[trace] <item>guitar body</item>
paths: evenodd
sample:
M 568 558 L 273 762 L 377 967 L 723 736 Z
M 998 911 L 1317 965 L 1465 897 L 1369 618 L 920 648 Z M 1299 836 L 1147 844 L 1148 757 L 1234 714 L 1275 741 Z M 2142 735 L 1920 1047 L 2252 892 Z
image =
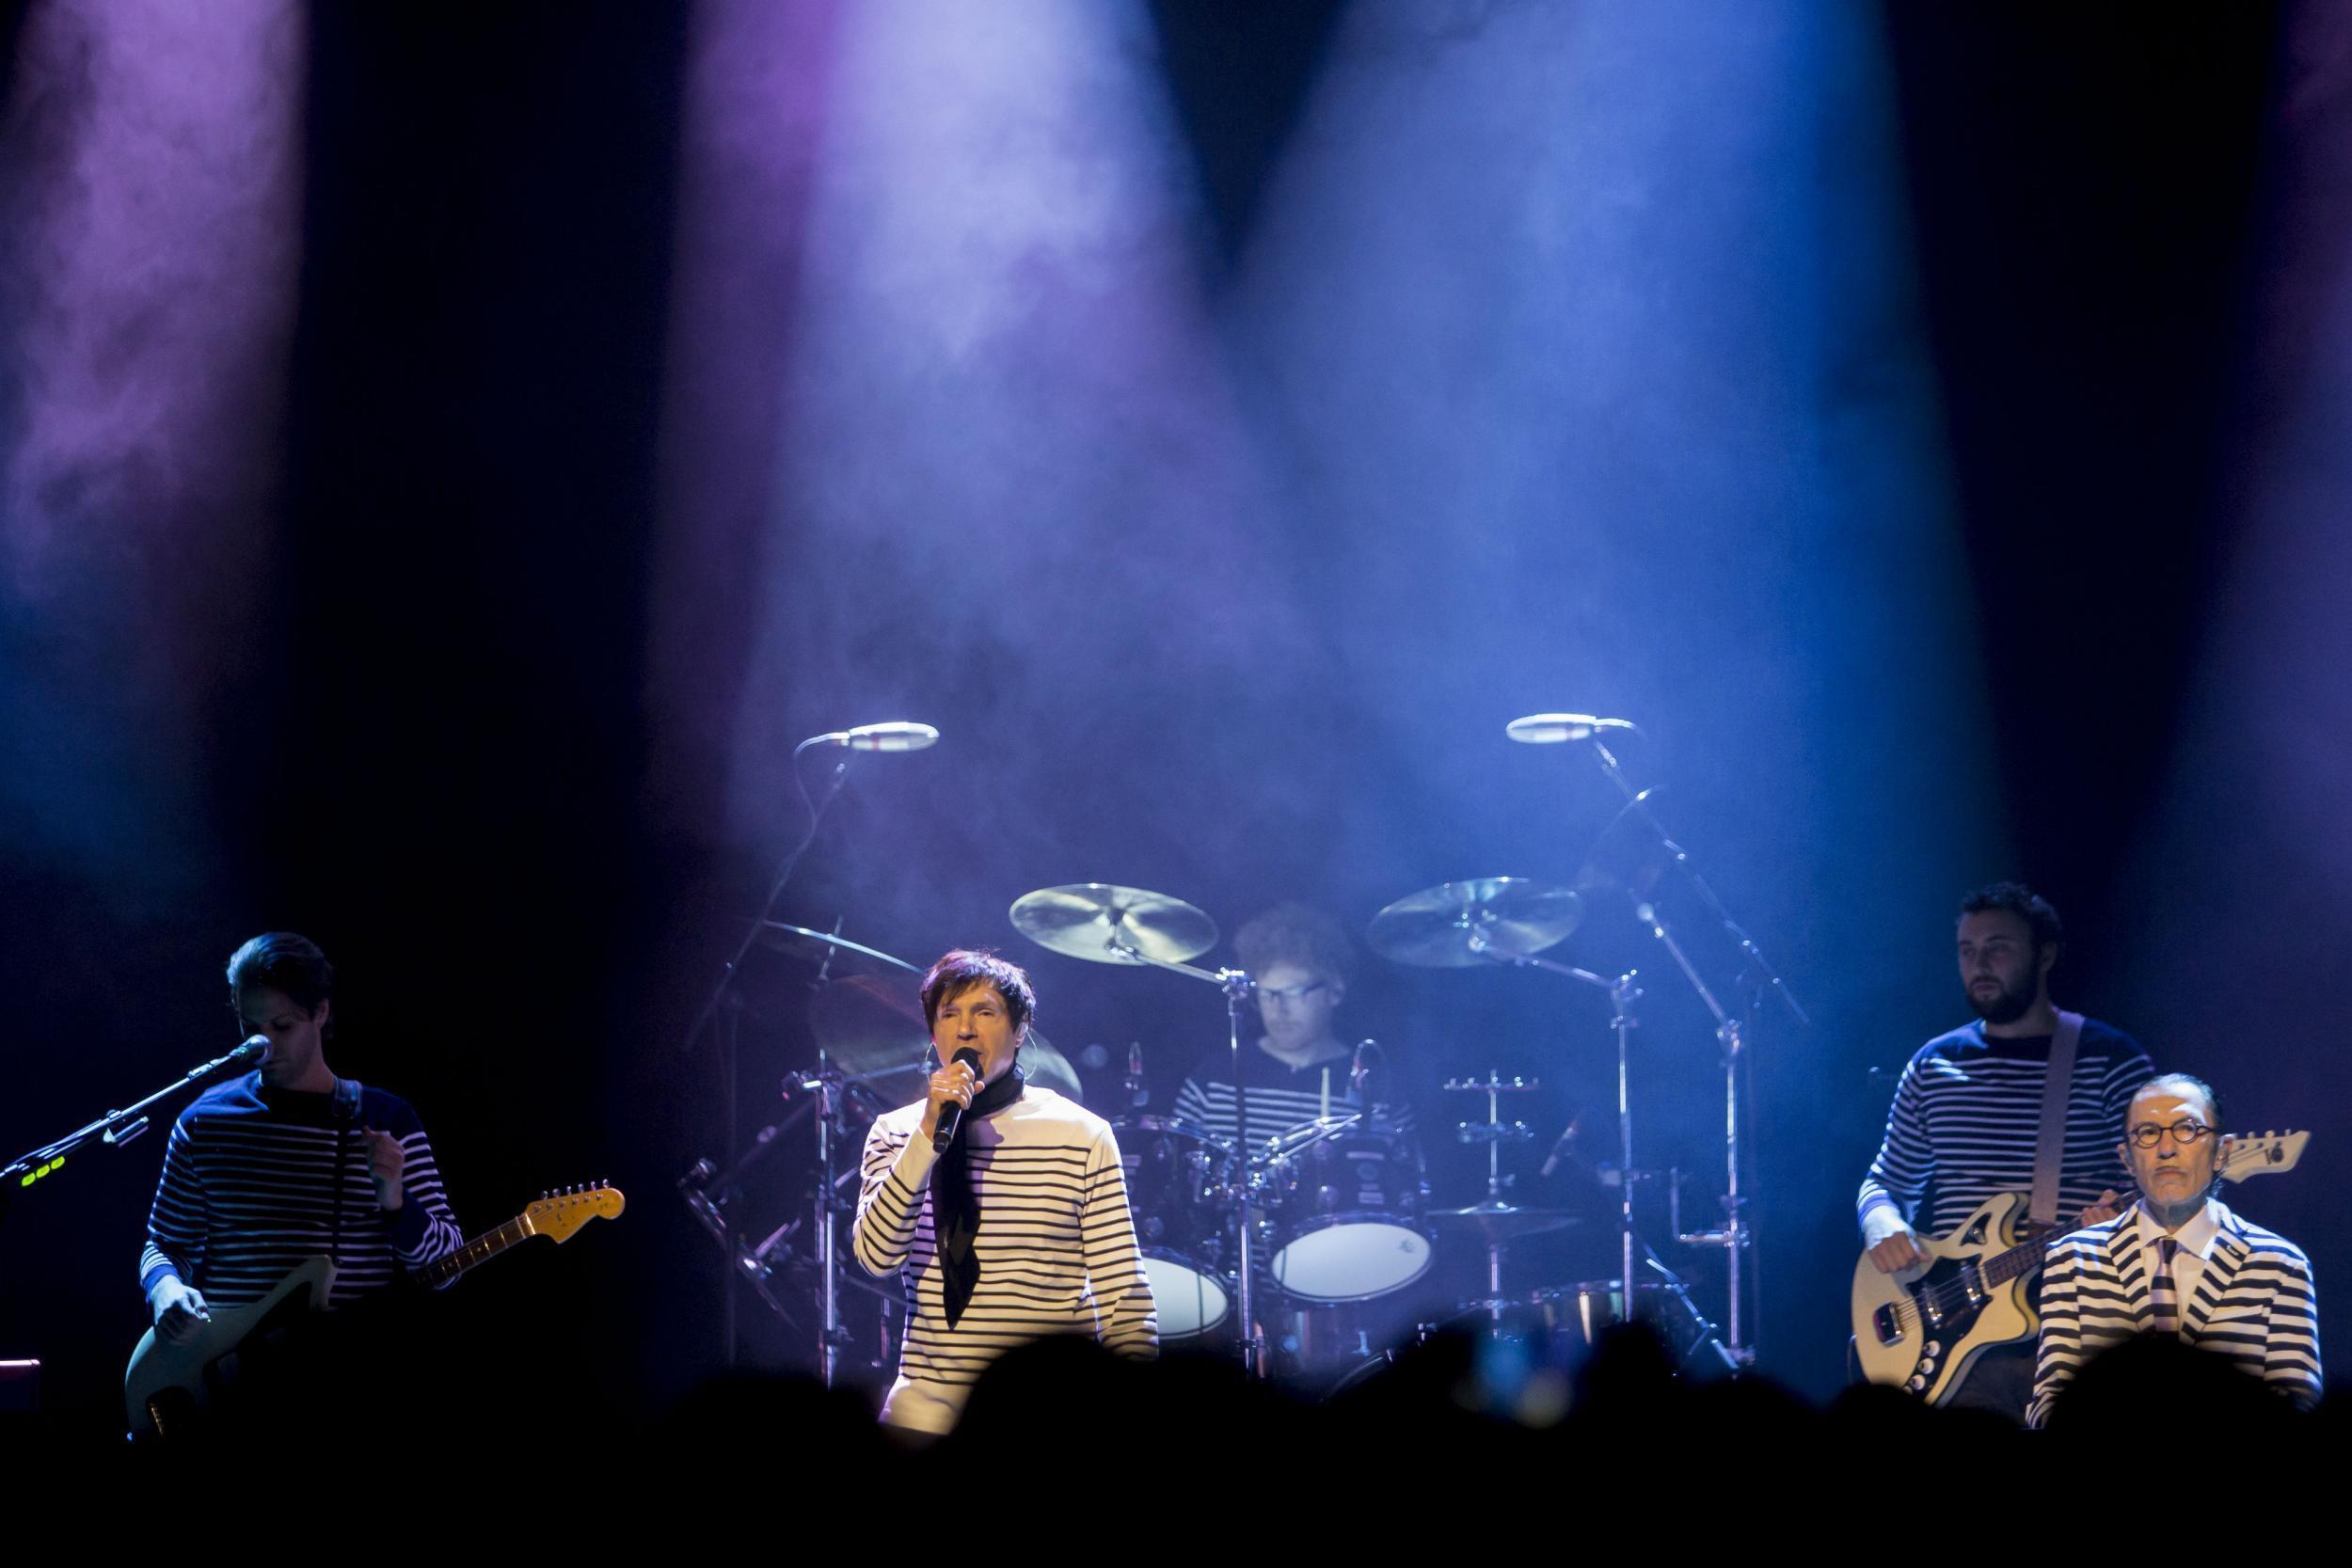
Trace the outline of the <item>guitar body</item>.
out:
M 234 1358 L 249 1338 L 259 1343 L 312 1312 L 326 1308 L 336 1271 L 330 1259 L 317 1255 L 291 1271 L 267 1294 L 247 1306 L 212 1309 L 210 1318 L 188 1341 L 175 1343 L 161 1339 L 151 1328 L 142 1337 L 125 1371 L 126 1418 L 133 1432 L 167 1434 L 199 1416 L 237 1381 Z
M 2019 1245 L 2028 1197 L 2021 1193 L 1991 1197 L 1947 1235 L 1921 1242 L 1931 1260 L 1928 1267 L 1887 1275 L 1866 1254 L 1857 1261 L 1852 1292 L 1852 1317 L 1857 1360 L 1870 1382 L 1900 1386 L 1931 1403 L 1945 1403 L 1984 1350 L 2029 1338 L 2038 1331 L 2038 1318 L 2026 1297 L 2032 1273 L 1990 1285 L 1982 1278 L 1982 1262 Z
M 269 1362 L 282 1386 L 290 1386 L 288 1362 L 300 1354 L 279 1344 L 328 1305 L 335 1274 L 332 1259 L 319 1255 L 296 1266 L 258 1301 L 244 1307 L 212 1309 L 209 1321 L 185 1343 L 164 1342 L 151 1328 L 140 1338 L 125 1372 L 125 1411 L 132 1434 L 169 1436 L 203 1419 L 206 1412 L 233 1393 L 245 1374 L 243 1356 L 257 1352 L 256 1381 L 266 1380 L 262 1362 Z M 540 1238 L 561 1244 L 592 1219 L 615 1217 L 625 1211 L 625 1198 L 618 1189 L 601 1183 L 549 1192 L 505 1224 L 474 1238 L 409 1277 L 407 1291 L 430 1291 L 449 1284 L 470 1269 L 528 1239 Z M 338 1323 L 368 1315 L 386 1291 L 334 1315 Z M 313 1354 L 325 1336 L 312 1335 Z
M 2026 1338 L 2038 1331 L 2039 1318 L 2027 1300 L 2027 1287 L 2042 1264 L 2044 1250 L 2064 1229 L 2051 1227 L 2028 1240 L 2023 1221 L 2030 1200 L 2025 1193 L 1990 1197 L 1947 1235 L 1918 1243 L 1930 1263 L 1891 1275 L 1880 1272 L 1866 1251 L 1856 1265 L 1851 1304 L 1855 1354 L 1863 1374 L 1871 1382 L 1901 1387 L 1934 1404 L 1946 1402 L 1984 1350 Z M 2224 1138 L 2216 1174 L 2230 1182 L 2293 1170 L 2309 1143 L 2308 1131 L 2237 1135 Z

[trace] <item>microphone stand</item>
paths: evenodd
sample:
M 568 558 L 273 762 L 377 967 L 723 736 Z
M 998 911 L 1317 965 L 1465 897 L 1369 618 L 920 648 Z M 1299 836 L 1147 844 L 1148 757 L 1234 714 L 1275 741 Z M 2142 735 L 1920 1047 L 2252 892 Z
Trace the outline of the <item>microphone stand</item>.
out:
M 812 802 L 799 767 L 800 756 L 811 747 L 831 742 L 832 735 L 821 735 L 803 740 L 792 752 L 791 773 L 810 817 L 802 838 L 787 852 L 772 878 L 765 901 L 747 926 L 739 942 L 677 1048 L 680 1057 L 691 1053 L 731 991 L 742 962 L 757 940 L 802 858 L 813 843 L 825 814 L 845 785 L 853 749 L 846 746 L 820 800 Z M 731 1167 L 739 1159 L 738 1096 L 739 1082 L 739 1010 L 731 1008 L 720 1048 L 725 1160 Z M 722 1310 L 725 1362 L 734 1367 L 738 1354 L 736 1312 L 738 1274 L 731 1257 Z M 823 1364 L 830 1368 L 830 1346 Z
M 1236 1307 L 1240 1317 L 1240 1345 L 1245 1376 L 1264 1376 L 1262 1336 L 1254 1313 L 1254 1260 L 1252 1255 L 1247 1091 L 1243 1080 L 1241 1047 L 1241 1007 L 1256 985 L 1247 971 L 1230 968 L 1212 971 L 1186 963 L 1159 959 L 1138 951 L 1116 929 L 1105 942 L 1106 949 L 1127 961 L 1141 963 L 1218 986 L 1225 994 L 1229 1018 L 1229 1057 L 1235 1098 L 1237 1138 L 1242 1156 L 1238 1230 Z
M 255 1059 L 245 1054 L 242 1044 L 238 1049 L 202 1064 L 171 1084 L 123 1109 L 112 1111 L 68 1134 L 23 1155 L 0 1170 L 0 1221 L 4 1221 L 16 1194 L 51 1176 L 64 1165 L 68 1157 L 93 1142 L 106 1148 L 121 1148 L 146 1132 L 151 1124 L 147 1112 L 160 1102 L 193 1086 L 227 1066 Z

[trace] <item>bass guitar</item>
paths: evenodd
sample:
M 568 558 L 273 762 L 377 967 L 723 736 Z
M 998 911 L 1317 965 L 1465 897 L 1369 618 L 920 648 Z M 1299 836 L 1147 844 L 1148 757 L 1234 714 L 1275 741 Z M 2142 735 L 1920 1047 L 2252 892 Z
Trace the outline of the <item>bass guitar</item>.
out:
M 164 1340 L 151 1328 L 140 1339 L 126 1369 L 124 1386 L 126 1416 L 132 1433 L 166 1435 L 214 1403 L 235 1381 L 233 1363 L 243 1346 L 263 1342 L 310 1313 L 327 1309 L 336 1271 L 330 1258 L 316 1255 L 294 1268 L 259 1300 L 244 1306 L 214 1308 L 190 1338 L 179 1342 Z M 593 1219 L 619 1216 L 626 1205 L 620 1190 L 600 1184 L 547 1193 L 508 1222 L 480 1235 L 409 1276 L 413 1287 L 437 1288 L 525 1240 L 541 1236 L 561 1243 Z
M 2038 1316 L 2028 1300 L 2028 1283 L 2042 1267 L 2048 1246 L 2074 1227 L 2056 1226 L 2029 1235 L 2023 1220 L 2029 1199 L 2026 1194 L 2005 1194 L 1988 1199 L 1952 1231 L 1919 1244 L 1929 1261 L 1892 1275 L 1883 1273 L 1867 1253 L 1858 1260 L 1852 1288 L 1851 1311 L 1856 1356 L 1864 1376 L 1874 1383 L 1901 1387 L 1931 1403 L 1941 1404 L 1956 1390 L 1972 1363 L 1989 1348 L 2030 1338 L 2038 1331 Z M 2295 1168 L 2310 1138 L 2307 1131 L 2238 1136 L 2232 1142 L 2217 1173 L 2233 1182 Z

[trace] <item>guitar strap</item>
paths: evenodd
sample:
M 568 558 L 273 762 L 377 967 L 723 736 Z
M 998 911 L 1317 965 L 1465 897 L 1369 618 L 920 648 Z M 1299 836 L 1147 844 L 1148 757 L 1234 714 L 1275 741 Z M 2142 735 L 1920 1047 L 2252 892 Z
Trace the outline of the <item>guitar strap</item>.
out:
M 2057 1223 L 2069 1092 L 2084 1020 L 2081 1014 L 2059 1010 L 2051 1044 L 2042 1103 L 2027 1218 L 2039 1227 Z
M 329 1111 L 336 1125 L 335 1181 L 329 1246 L 330 1262 L 340 1269 L 348 1133 L 358 1118 L 362 1087 L 358 1080 L 337 1077 Z

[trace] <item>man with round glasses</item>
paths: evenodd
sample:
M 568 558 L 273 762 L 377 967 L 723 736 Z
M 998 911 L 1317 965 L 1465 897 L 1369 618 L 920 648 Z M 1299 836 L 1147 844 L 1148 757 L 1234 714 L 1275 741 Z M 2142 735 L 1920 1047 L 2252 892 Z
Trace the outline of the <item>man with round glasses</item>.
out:
M 2318 1401 L 2322 1384 L 2312 1275 L 2308 1257 L 2292 1243 L 2239 1216 L 2211 1195 L 2232 1140 L 2221 1134 L 2215 1091 L 2195 1077 L 2175 1073 L 2153 1078 L 2137 1091 L 2129 1106 L 2120 1152 L 2131 1169 L 2141 1196 L 2122 1216 L 2071 1234 L 2054 1245 L 2045 1265 L 2039 1351 L 2029 1424 L 2043 1425 L 2057 1398 L 2090 1357 L 2138 1333 L 2177 1336 L 2183 1341 L 2224 1355 L 2305 1407 Z

